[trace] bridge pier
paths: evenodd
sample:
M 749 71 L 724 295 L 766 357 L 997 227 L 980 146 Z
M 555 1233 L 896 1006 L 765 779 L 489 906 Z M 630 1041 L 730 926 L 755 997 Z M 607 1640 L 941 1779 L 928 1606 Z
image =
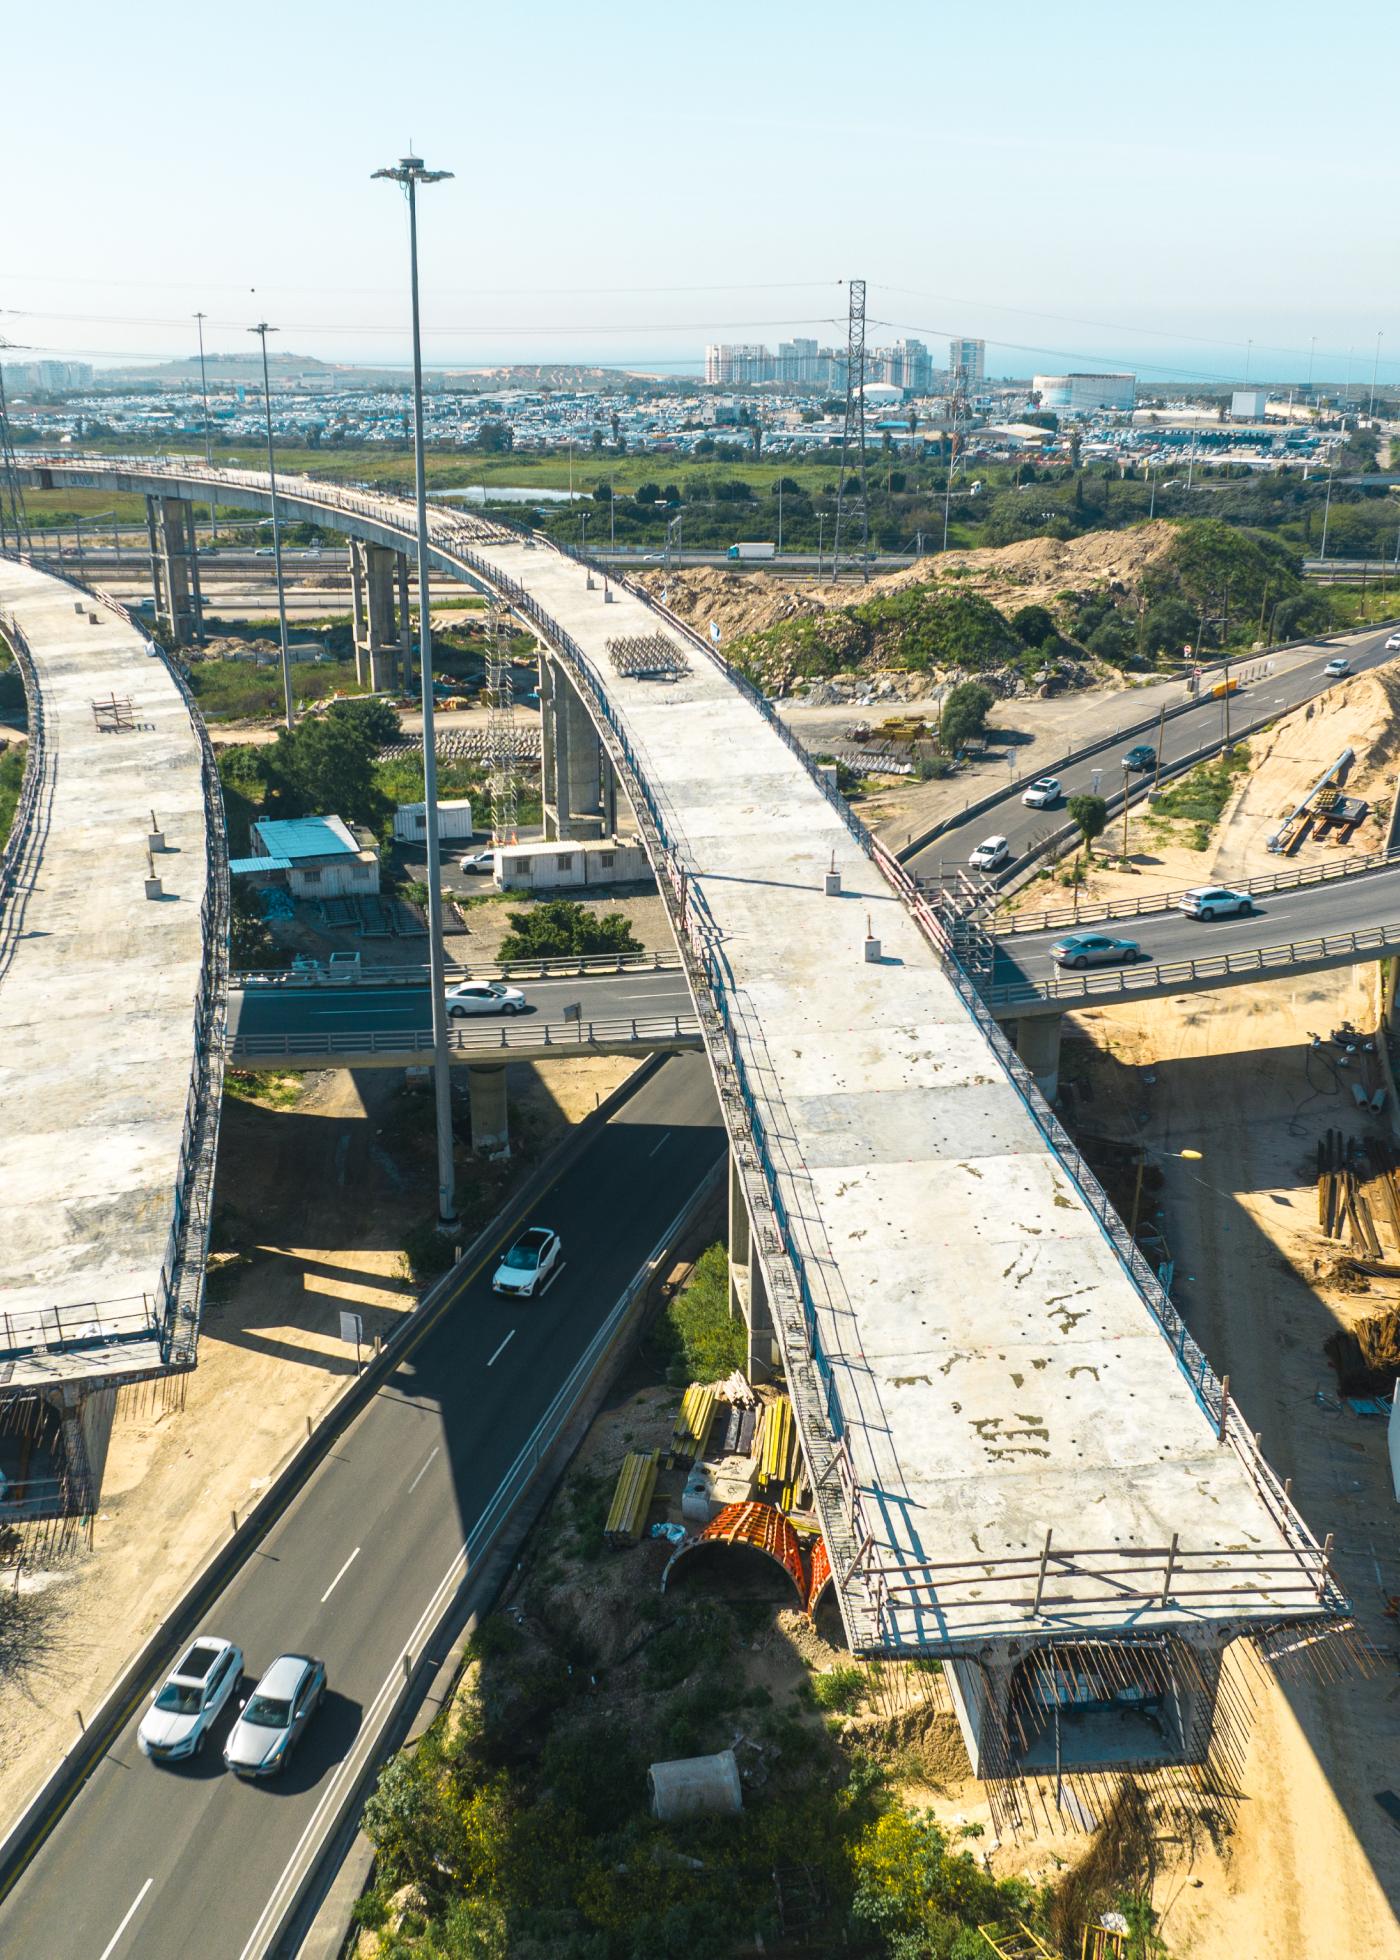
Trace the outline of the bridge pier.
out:
M 1015 1044 L 1016 1052 L 1032 1076 L 1046 1102 L 1053 1105 L 1058 1093 L 1061 1033 L 1063 1016 L 1059 1013 L 1025 1018 L 1018 1021 Z
M 612 769 L 584 704 L 558 665 L 542 651 L 539 664 L 542 741 L 542 795 L 545 838 L 567 841 L 612 836 L 616 827 L 616 784 Z
M 352 589 L 352 614 L 357 682 L 373 691 L 390 690 L 394 685 L 394 665 L 401 652 L 401 634 L 396 627 L 394 598 L 395 560 L 403 556 L 389 548 L 352 539 L 350 554 Z
M 473 1064 L 468 1065 L 472 1149 L 479 1154 L 499 1157 L 509 1153 L 508 1102 L 505 1064 Z
M 394 553 L 397 593 L 400 657 L 402 689 L 405 694 L 411 694 L 414 686 L 409 588 L 409 565 L 407 552 Z
M 745 1373 L 750 1381 L 771 1380 L 779 1361 L 762 1267 L 756 1255 L 747 1201 L 732 1152 L 729 1161 L 729 1309 L 732 1318 L 744 1321 L 747 1335 Z
M 166 497 L 147 497 L 147 525 L 151 554 L 152 585 L 157 617 L 167 619 L 173 643 L 180 646 L 203 644 L 202 597 L 199 582 L 193 503 Z

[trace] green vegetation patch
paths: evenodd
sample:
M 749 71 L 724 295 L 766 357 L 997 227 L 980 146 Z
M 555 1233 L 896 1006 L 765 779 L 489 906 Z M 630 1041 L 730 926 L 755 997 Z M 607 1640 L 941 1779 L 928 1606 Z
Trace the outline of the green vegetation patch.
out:
M 0 755 L 0 848 L 6 842 L 9 836 L 23 783 L 26 763 L 27 745 L 12 743 Z
M 502 940 L 498 957 L 504 962 L 560 957 L 581 957 L 600 954 L 629 954 L 644 951 L 625 914 L 614 912 L 600 915 L 580 903 L 566 900 L 550 900 L 535 904 L 530 910 L 509 914 L 510 931 Z
M 1212 826 L 1217 822 L 1235 787 L 1237 777 L 1249 771 L 1250 753 L 1246 744 L 1239 744 L 1229 753 L 1201 764 L 1157 796 L 1151 807 L 1153 816 L 1184 820 Z
M 999 666 L 1024 654 L 1023 643 L 998 609 L 982 596 L 931 584 L 918 584 L 818 616 L 784 621 L 732 642 L 729 656 L 748 674 L 760 680 L 823 677 L 866 664 L 920 672 L 957 666 L 976 671 Z
M 723 1242 L 707 1248 L 694 1266 L 689 1281 L 654 1323 L 650 1343 L 669 1380 L 679 1387 L 695 1380 L 715 1382 L 744 1367 L 746 1357 L 744 1325 L 729 1314 L 729 1257 Z

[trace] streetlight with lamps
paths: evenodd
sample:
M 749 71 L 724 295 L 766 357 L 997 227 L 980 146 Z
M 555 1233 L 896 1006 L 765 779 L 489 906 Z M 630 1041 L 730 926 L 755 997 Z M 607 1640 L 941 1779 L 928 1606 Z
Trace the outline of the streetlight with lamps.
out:
M 414 441 L 419 619 L 419 653 L 422 708 L 430 974 L 438 1173 L 439 1225 L 448 1230 L 457 1224 L 454 1153 L 444 956 L 431 641 L 421 342 L 417 246 L 416 195 L 418 186 L 447 180 L 453 172 L 427 170 L 421 158 L 410 156 L 371 175 L 397 183 L 404 189 L 408 203 L 414 407 Z
M 270 403 L 270 383 L 267 346 L 267 334 L 277 330 L 264 321 L 247 331 L 260 337 L 264 380 L 265 416 L 275 580 L 276 586 L 284 693 L 285 725 L 290 732 L 294 724 L 294 714 L 277 495 L 273 433 Z

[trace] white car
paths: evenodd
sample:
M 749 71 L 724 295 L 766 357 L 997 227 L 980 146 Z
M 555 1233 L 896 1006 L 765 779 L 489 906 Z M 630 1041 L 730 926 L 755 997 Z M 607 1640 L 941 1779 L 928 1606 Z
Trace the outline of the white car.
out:
M 1051 806 L 1059 800 L 1061 793 L 1061 786 L 1059 780 L 1052 777 L 1045 777 L 1033 782 L 1022 795 L 1023 805 L 1034 808 L 1043 808 Z
M 1349 676 L 1352 670 L 1350 660 L 1344 657 L 1338 657 L 1329 661 L 1324 668 L 1324 677 L 1337 678 Z
M 233 1642 L 213 1636 L 200 1636 L 191 1643 L 157 1692 L 138 1729 L 138 1746 L 153 1761 L 178 1761 L 199 1754 L 213 1723 L 240 1681 L 244 1663 L 242 1652 Z
M 233 1724 L 224 1748 L 224 1764 L 241 1778 L 255 1778 L 280 1772 L 324 1698 L 327 1677 L 324 1662 L 311 1656 L 290 1654 L 279 1656 L 264 1673 Z
M 492 1279 L 493 1292 L 529 1299 L 545 1291 L 561 1269 L 561 1240 L 553 1229 L 535 1226 L 525 1231 L 506 1252 Z
M 494 847 L 483 850 L 470 852 L 462 856 L 458 862 L 458 870 L 464 874 L 488 874 L 494 872 L 495 854 Z
M 1254 911 L 1252 900 L 1248 895 L 1226 887 L 1194 888 L 1185 893 L 1177 908 L 1187 916 L 1208 920 L 1218 916 L 1247 916 Z
M 1400 631 L 1390 635 L 1385 642 L 1385 651 L 1395 651 L 1400 650 Z
M 973 850 L 968 859 L 969 866 L 974 870 L 991 871 L 997 869 L 1009 860 L 1010 850 L 1008 840 L 1003 836 L 998 835 L 987 838 Z
M 524 993 L 501 982 L 469 981 L 447 990 L 446 1001 L 449 1018 L 455 1020 L 477 1015 L 509 1014 L 516 1015 L 525 1012 L 528 1004 Z

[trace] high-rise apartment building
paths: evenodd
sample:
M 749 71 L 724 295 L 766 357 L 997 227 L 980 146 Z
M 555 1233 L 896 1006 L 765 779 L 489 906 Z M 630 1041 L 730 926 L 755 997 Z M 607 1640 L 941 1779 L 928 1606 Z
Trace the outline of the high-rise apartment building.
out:
M 974 387 L 985 379 L 985 340 L 969 338 L 951 338 L 949 344 L 948 364 L 950 384 L 956 386 L 959 382 L 965 387 Z
M 724 385 L 746 382 L 758 382 L 773 379 L 775 374 L 775 362 L 768 348 L 760 344 L 719 344 L 707 346 L 705 376 L 707 384 Z

